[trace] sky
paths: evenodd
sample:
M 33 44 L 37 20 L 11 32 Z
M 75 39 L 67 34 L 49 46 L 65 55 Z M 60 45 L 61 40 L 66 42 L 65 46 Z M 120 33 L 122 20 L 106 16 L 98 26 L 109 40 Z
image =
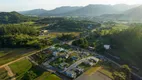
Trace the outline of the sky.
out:
M 0 0 L 0 11 L 21 11 L 25 10 L 38 9 L 44 9 L 49 10 L 53 9 L 57 7 L 64 6 L 85 6 L 89 4 L 112 4 L 110 5 L 119 4 L 130 4 L 128 5 L 137 4 L 142 4 L 142 0 Z

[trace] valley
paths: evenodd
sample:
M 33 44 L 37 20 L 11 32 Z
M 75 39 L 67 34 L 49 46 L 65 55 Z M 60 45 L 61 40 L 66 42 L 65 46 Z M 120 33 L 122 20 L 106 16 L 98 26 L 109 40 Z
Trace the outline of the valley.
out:
M 24 11 L 0 12 L 0 80 L 142 80 L 142 66 L 141 62 L 142 52 L 141 50 L 142 46 L 142 30 L 141 15 L 142 5 L 134 5 L 118 4 L 114 5 L 96 4 L 89 4 L 86 6 L 77 6 L 73 7 L 69 6 L 62 6 L 51 10 L 39 9 Z

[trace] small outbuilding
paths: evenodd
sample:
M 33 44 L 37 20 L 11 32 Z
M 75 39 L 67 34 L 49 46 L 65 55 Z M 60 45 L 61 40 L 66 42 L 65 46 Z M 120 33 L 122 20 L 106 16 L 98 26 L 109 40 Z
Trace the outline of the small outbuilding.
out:
M 104 47 L 107 51 L 108 50 L 110 49 L 110 45 L 104 45 Z

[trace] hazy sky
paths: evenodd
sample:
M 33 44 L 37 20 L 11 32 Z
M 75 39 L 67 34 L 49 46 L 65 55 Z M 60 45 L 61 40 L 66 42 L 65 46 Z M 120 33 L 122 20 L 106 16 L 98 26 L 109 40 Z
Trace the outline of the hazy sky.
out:
M 46 9 L 48 10 L 53 9 L 57 7 L 64 6 L 85 6 L 89 4 L 113 4 L 111 5 L 116 4 L 122 4 L 120 3 L 127 4 L 142 4 L 142 0 L 0 0 L 0 11 L 20 11 L 33 9 L 37 9 L 41 8 Z

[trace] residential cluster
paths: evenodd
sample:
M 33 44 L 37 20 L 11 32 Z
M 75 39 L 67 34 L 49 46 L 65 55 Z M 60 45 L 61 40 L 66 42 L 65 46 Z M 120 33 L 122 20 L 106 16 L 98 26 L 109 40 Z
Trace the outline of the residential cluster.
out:
M 82 51 L 81 51 L 78 49 L 66 49 L 60 46 L 61 47 L 56 47 L 55 45 L 51 47 L 50 47 L 47 52 L 49 52 L 50 51 L 52 55 L 52 57 L 42 64 L 47 68 L 49 68 L 53 70 L 63 74 L 67 76 L 68 77 L 72 78 L 76 78 L 80 75 L 85 71 L 87 70 L 83 67 L 91 67 L 96 65 L 99 61 L 99 59 L 97 58 L 92 54 L 88 52 Z

